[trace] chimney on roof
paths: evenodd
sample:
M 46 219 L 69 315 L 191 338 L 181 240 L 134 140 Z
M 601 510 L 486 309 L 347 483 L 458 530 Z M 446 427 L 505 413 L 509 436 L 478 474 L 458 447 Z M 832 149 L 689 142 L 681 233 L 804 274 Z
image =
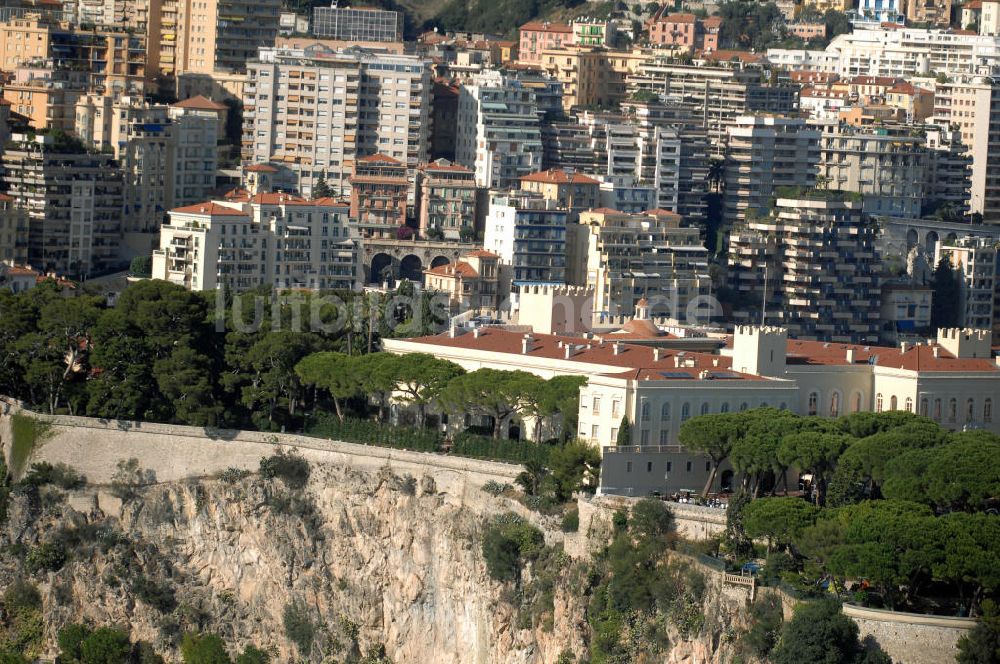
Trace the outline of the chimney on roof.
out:
M 937 359 L 940 355 L 940 346 L 935 345 L 934 347 L 933 345 L 933 357 Z
M 720 362 L 718 358 L 714 358 L 712 362 L 712 366 L 714 367 L 718 367 Z
M 905 341 L 900 343 L 900 349 L 902 353 L 906 353 L 910 348 L 909 342 L 905 342 Z
M 529 333 L 525 334 L 522 340 L 522 354 L 527 354 L 533 350 L 533 336 Z
M 473 337 L 477 340 L 480 336 L 481 332 L 481 328 L 477 327 L 473 329 Z
M 846 360 L 847 364 L 853 364 L 855 361 L 855 352 L 853 348 L 848 348 L 846 351 Z
M 617 341 L 613 343 L 613 354 L 614 356 L 618 356 L 622 351 L 622 343 L 618 341 Z
M 658 362 L 661 360 L 662 354 L 662 349 L 658 348 L 654 348 L 653 351 L 653 356 L 654 362 Z
M 456 324 L 452 323 L 452 324 L 449 329 L 449 338 L 455 338 L 459 336 L 458 329 Z

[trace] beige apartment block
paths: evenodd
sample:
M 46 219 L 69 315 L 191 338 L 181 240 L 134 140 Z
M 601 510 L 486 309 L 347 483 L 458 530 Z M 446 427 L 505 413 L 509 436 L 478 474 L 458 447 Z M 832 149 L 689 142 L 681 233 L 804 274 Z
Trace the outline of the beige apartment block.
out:
M 244 100 L 243 157 L 245 164 L 274 162 L 290 168 L 298 178 L 298 190 L 307 196 L 321 177 L 337 195 L 349 195 L 351 171 L 358 157 L 380 153 L 405 163 L 411 183 L 418 165 L 427 161 L 430 137 L 431 62 L 418 57 L 356 50 L 334 51 L 317 45 L 302 49 L 261 49 L 258 59 L 249 63 Z M 412 191 L 408 203 L 414 203 Z

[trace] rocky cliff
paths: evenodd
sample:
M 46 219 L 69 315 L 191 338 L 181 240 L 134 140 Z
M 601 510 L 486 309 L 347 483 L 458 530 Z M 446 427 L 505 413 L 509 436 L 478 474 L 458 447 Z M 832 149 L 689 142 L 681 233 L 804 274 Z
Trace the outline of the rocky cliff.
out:
M 118 488 L 86 488 L 65 492 L 50 485 L 14 491 L 0 540 L 7 554 L 0 558 L 0 584 L 7 586 L 30 569 L 43 597 L 45 624 L 44 651 L 54 655 L 56 633 L 63 624 L 76 621 L 127 626 L 135 639 L 147 640 L 170 659 L 177 657 L 176 643 L 184 631 L 214 631 L 235 649 L 250 643 L 275 653 L 277 661 L 341 661 L 382 651 L 392 662 L 555 662 L 566 652 L 586 656 L 589 634 L 582 585 L 587 563 L 560 552 L 552 600 L 538 611 L 524 611 L 524 590 L 490 580 L 481 552 L 481 534 L 487 520 L 512 509 L 513 500 L 474 489 L 442 491 L 431 474 L 418 477 L 314 462 L 306 486 L 294 489 L 281 480 L 236 472 L 225 478 Z M 744 600 L 710 577 L 703 605 L 704 625 L 683 637 L 675 630 L 666 654 L 650 660 L 637 651 L 637 660 L 697 664 L 724 661 L 729 637 L 744 620 Z M 600 544 L 607 531 L 607 519 L 592 513 L 569 549 L 579 552 Z M 545 539 L 561 550 L 562 533 L 549 526 Z

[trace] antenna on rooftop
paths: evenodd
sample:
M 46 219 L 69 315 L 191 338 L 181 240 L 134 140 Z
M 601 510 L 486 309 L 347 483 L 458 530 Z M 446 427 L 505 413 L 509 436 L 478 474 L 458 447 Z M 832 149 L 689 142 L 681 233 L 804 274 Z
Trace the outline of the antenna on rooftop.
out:
M 766 302 L 767 290 L 768 268 L 765 264 L 764 277 L 764 281 L 762 295 L 761 326 L 765 326 L 766 320 Z

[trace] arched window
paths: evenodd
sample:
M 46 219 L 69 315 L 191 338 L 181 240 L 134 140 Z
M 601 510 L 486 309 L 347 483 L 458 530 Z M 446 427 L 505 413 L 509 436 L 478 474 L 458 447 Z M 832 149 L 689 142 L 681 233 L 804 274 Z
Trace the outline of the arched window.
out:
M 970 398 L 967 401 L 965 420 L 967 422 L 972 422 L 974 418 L 974 399 Z
M 690 418 L 690 404 L 686 402 L 682 405 L 681 420 L 685 421 Z
M 894 394 L 890 399 L 890 410 L 894 411 L 898 409 L 898 403 L 897 398 Z
M 983 421 L 987 423 L 992 422 L 992 402 L 991 398 L 986 398 L 984 402 L 983 413 Z
M 859 392 L 855 393 L 854 408 L 854 412 L 861 412 L 862 408 L 863 395 Z
M 913 402 L 911 397 L 906 397 L 904 404 L 904 410 L 908 413 L 912 412 L 913 406 Z
M 706 401 L 705 403 L 702 403 L 700 410 L 700 414 L 705 415 L 709 413 L 709 405 Z
M 955 422 L 957 418 L 957 399 L 951 398 L 949 402 L 948 413 L 948 422 Z
M 760 408 L 768 408 L 769 406 L 769 405 L 766 401 L 762 401 L 760 405 Z
M 729 403 L 724 401 L 721 405 L 720 410 L 721 413 L 728 413 L 730 408 Z
M 927 398 L 922 398 L 920 402 L 919 415 L 924 416 L 924 417 L 928 416 L 928 410 L 929 404 Z
M 786 410 L 787 410 L 787 403 L 785 402 L 781 402 L 779 409 L 783 411 Z
M 942 416 L 942 401 L 939 397 L 934 400 L 933 420 L 940 421 Z
M 641 421 L 648 421 L 650 417 L 650 407 L 648 401 L 643 401 L 641 405 Z
M 808 396 L 808 401 L 807 414 L 812 416 L 817 415 L 818 411 L 818 399 L 819 397 L 817 392 L 811 392 Z
M 831 394 L 830 409 L 830 417 L 838 417 L 840 408 L 840 393 L 835 391 Z
M 664 402 L 661 407 L 661 420 L 670 420 L 671 416 L 671 408 L 669 402 Z
M 875 408 L 875 412 L 882 412 L 883 408 L 883 398 L 881 393 L 877 393 L 876 397 Z
M 745 411 L 748 409 L 748 405 L 746 402 L 742 402 L 740 408 L 740 412 Z

